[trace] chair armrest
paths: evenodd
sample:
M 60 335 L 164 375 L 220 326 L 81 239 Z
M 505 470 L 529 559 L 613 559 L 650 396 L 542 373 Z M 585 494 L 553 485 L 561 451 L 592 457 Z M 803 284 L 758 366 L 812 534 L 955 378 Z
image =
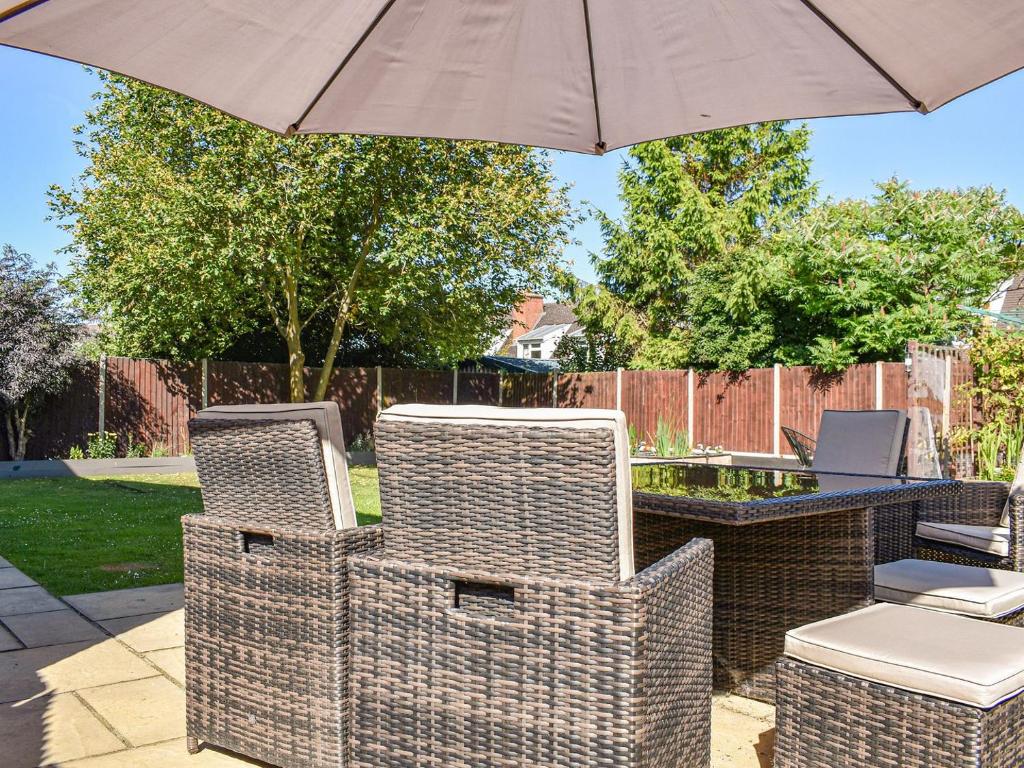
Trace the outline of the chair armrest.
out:
M 964 481 L 961 493 L 935 499 L 921 500 L 918 518 L 920 521 L 955 524 L 997 526 L 1009 493 L 1010 485 L 1006 483 L 993 481 Z

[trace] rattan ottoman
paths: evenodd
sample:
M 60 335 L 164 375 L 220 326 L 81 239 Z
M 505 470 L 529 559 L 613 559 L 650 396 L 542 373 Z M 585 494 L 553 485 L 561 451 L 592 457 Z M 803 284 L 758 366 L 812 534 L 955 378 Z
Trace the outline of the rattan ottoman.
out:
M 864 610 L 796 630 L 787 636 L 787 659 L 779 661 L 775 768 L 1019 768 L 1024 762 L 1024 630 L 911 607 L 880 604 Z
M 383 536 L 379 526 L 337 528 L 355 521 L 344 460 L 337 404 L 327 403 L 292 406 L 254 406 L 203 413 L 189 424 L 206 514 L 183 517 L 185 569 L 186 746 L 194 753 L 203 742 L 286 768 L 344 768 L 350 761 L 349 604 L 349 556 L 379 548 Z

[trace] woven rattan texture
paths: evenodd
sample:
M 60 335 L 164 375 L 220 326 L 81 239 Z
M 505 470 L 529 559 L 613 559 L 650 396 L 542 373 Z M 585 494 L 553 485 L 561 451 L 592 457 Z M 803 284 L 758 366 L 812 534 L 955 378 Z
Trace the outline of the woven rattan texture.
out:
M 710 644 L 712 543 L 704 541 L 691 543 L 626 583 L 613 583 L 537 577 L 506 579 L 371 556 L 352 558 L 352 675 L 354 691 L 353 764 L 362 768 L 408 768 L 413 765 L 452 768 L 667 768 L 704 768 L 710 763 Z M 455 609 L 455 583 L 502 581 L 515 590 L 515 610 L 492 616 Z
M 1009 484 L 997 482 L 969 482 L 963 484 L 963 492 L 957 496 L 922 502 L 918 518 L 930 522 L 988 526 L 998 526 L 1009 492 Z M 1010 500 L 1010 536 L 1008 557 L 1002 557 L 951 544 L 914 537 L 914 558 L 1017 571 L 1024 571 L 1024 495 L 1015 495 Z
M 318 530 L 334 529 L 335 525 L 324 467 L 321 447 L 315 424 L 310 420 L 246 420 L 194 419 L 189 422 L 190 438 L 194 452 L 205 512 L 211 515 L 266 525 Z
M 379 525 L 341 531 L 306 532 L 271 528 L 272 543 L 249 553 L 244 552 L 244 536 L 237 522 L 202 516 L 184 517 L 187 732 L 192 746 L 201 741 L 287 768 L 338 768 L 348 765 L 350 703 L 348 678 L 349 556 L 380 546 L 382 534 Z
M 776 718 L 775 768 L 1009 768 L 1024 766 L 1024 697 L 1018 696 L 987 711 L 874 683 L 787 659 L 779 664 L 779 694 Z
M 389 557 L 443 566 L 489 572 L 620 580 L 614 434 L 609 430 L 382 421 L 375 428 L 382 505 L 387 526 L 386 549 Z
M 791 629 L 873 604 L 874 538 L 869 510 L 861 509 L 773 521 L 749 526 L 721 525 L 672 518 L 636 510 L 634 524 L 636 559 L 639 568 L 694 537 L 711 538 L 715 544 L 713 645 L 715 687 L 773 703 L 775 694 L 775 663 L 783 654 L 785 633 Z

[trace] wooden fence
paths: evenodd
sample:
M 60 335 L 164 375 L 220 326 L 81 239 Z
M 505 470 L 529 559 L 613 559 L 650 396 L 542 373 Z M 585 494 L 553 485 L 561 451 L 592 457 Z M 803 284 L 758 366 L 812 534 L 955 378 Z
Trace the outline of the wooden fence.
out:
M 822 376 L 809 367 L 755 369 L 739 374 L 674 371 L 631 371 L 561 374 L 508 374 L 366 368 L 336 368 L 327 395 L 340 404 L 347 439 L 370 433 L 379 408 L 405 402 L 480 404 L 526 407 L 572 407 L 621 408 L 641 438 L 652 438 L 661 418 L 674 430 L 689 433 L 691 445 L 719 446 L 733 452 L 766 455 L 788 455 L 789 449 L 779 430 L 783 424 L 814 435 L 822 410 L 829 408 L 852 409 L 905 408 L 908 404 L 908 374 L 903 362 L 855 365 L 839 376 Z M 285 365 L 212 361 L 184 363 L 111 357 L 78 373 L 69 389 L 34 416 L 28 458 L 66 457 L 72 446 L 85 446 L 88 433 L 104 429 L 118 434 L 122 451 L 130 441 L 163 446 L 172 454 L 188 451 L 187 421 L 203 405 L 280 402 L 287 399 L 287 369 Z M 319 369 L 307 370 L 307 389 L 311 389 Z

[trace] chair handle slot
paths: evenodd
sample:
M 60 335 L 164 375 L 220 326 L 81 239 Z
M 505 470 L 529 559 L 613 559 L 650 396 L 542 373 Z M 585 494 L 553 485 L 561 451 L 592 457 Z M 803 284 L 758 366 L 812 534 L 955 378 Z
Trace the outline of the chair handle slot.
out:
M 512 585 L 494 583 L 463 581 L 454 581 L 454 608 L 467 614 L 480 617 L 509 620 L 516 616 L 516 590 Z
M 263 531 L 243 530 L 240 531 L 242 542 L 242 552 L 249 554 L 260 554 L 274 549 L 274 538 L 271 533 Z

